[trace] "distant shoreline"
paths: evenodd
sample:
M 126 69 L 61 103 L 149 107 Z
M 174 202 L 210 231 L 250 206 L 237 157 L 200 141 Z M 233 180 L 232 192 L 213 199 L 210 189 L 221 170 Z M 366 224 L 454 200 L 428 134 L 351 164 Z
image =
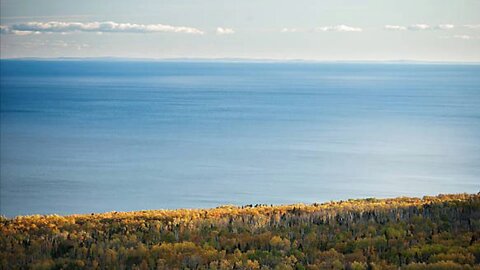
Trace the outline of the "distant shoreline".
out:
M 33 217 L 37 218 L 62 217 L 85 217 L 89 218 L 93 217 L 102 218 L 116 216 L 122 216 L 135 217 L 133 216 L 176 214 L 185 212 L 188 213 L 196 213 L 213 212 L 225 209 L 233 210 L 240 213 L 244 212 L 248 212 L 248 209 L 261 209 L 265 211 L 275 211 L 280 209 L 284 211 L 295 209 L 304 209 L 310 212 L 333 207 L 341 207 L 347 205 L 365 206 L 374 207 L 382 204 L 386 204 L 392 207 L 402 206 L 416 206 L 433 203 L 455 201 L 463 201 L 473 198 L 480 199 L 480 193 L 476 193 L 440 194 L 432 196 L 427 195 L 422 197 L 409 197 L 405 196 L 389 198 L 373 198 L 375 197 L 341 200 L 333 200 L 325 202 L 321 202 L 308 204 L 304 203 L 292 204 L 264 204 L 230 205 L 222 205 L 212 208 L 191 208 L 136 210 L 132 211 L 111 211 L 99 213 L 88 213 L 61 215 L 55 214 L 42 214 L 20 215 L 8 218 L 4 217 L 2 218 L 11 220 L 19 218 L 26 218 Z M 356 208 L 351 209 L 355 210 Z
M 413 60 L 404 60 L 400 59 L 396 60 L 332 60 L 310 59 L 284 59 L 254 58 L 142 58 L 108 57 L 59 57 L 55 58 L 45 57 L 13 57 L 11 58 L 0 58 L 0 61 L 46 61 L 97 62 L 173 62 L 224 63 L 295 63 L 318 64 L 390 64 L 433 65 L 480 65 L 480 61 L 457 61 Z

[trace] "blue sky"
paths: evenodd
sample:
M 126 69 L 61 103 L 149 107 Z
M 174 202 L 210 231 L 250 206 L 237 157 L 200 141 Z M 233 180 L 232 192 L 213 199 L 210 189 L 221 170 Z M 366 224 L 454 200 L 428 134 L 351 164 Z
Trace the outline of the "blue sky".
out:
M 309 0 L 290 1 L 276 0 L 248 0 L 238 1 L 222 0 L 102 1 L 1 0 L 1 58 L 28 57 L 108 57 L 157 58 L 237 58 L 335 60 L 415 60 L 480 62 L 480 0 L 439 0 L 395 1 L 389 0 L 367 1 L 331 1 Z

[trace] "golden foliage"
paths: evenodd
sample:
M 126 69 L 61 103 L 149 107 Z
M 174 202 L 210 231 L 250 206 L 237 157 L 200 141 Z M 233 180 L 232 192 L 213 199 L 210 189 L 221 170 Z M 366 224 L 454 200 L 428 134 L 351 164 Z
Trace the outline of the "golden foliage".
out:
M 0 269 L 7 269 L 339 269 L 470 269 L 480 269 L 480 195 L 458 194 L 452 195 L 427 196 L 423 198 L 362 199 L 308 205 L 300 204 L 279 206 L 251 205 L 239 207 L 233 206 L 223 206 L 212 209 L 155 210 L 131 212 L 112 212 L 100 214 L 61 216 L 55 215 L 20 216 L 12 219 L 0 218 Z

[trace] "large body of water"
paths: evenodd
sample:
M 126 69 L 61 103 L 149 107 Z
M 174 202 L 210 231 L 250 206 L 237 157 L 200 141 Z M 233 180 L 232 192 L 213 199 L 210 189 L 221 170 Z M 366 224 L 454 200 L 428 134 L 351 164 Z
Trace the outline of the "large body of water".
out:
M 417 196 L 460 192 L 477 193 L 480 188 L 480 65 L 351 64 L 337 63 L 245 63 L 97 61 L 25 61 L 1 60 L 1 70 L 0 213 L 7 216 L 54 213 L 65 214 L 148 209 L 212 207 L 223 204 L 286 204 L 300 202 L 308 203 L 362 197 Z

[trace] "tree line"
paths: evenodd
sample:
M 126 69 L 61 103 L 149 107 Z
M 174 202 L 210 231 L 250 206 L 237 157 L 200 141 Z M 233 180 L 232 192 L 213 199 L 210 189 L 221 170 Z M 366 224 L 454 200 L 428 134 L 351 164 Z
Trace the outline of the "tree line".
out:
M 259 269 L 353 269 L 480 269 L 480 194 L 456 194 L 421 198 L 369 199 L 353 200 L 307 205 L 302 204 L 282 206 L 250 205 L 240 207 L 223 206 L 212 209 L 155 210 L 131 212 L 113 212 L 101 214 L 63 216 L 53 215 L 36 215 L 11 218 L 0 217 L 0 269 Z

